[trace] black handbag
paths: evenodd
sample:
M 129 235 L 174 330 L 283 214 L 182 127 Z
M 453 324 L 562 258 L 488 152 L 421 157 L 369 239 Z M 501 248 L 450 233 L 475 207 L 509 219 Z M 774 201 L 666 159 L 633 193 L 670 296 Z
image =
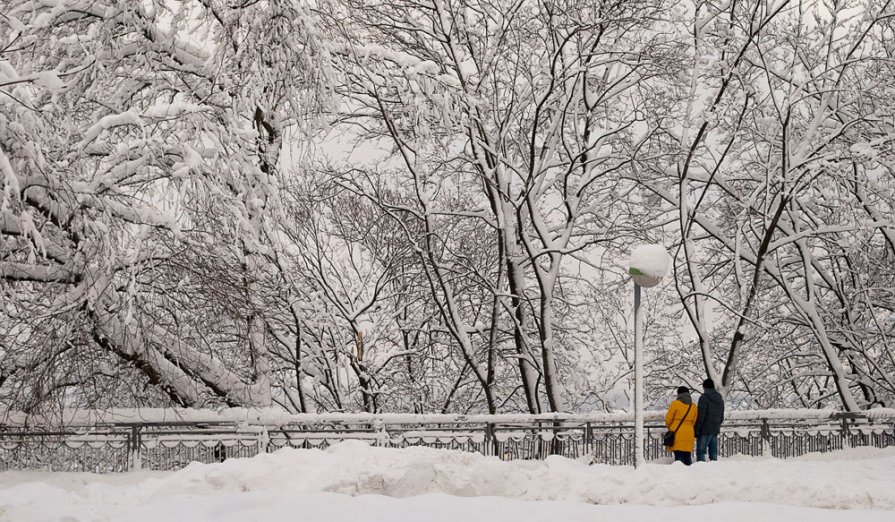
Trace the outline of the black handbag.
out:
M 687 410 L 677 426 L 674 431 L 666 431 L 663 435 L 663 446 L 668 447 L 672 447 L 675 442 L 675 435 L 677 431 L 680 427 L 687 416 L 692 407 L 692 403 L 688 406 Z
M 671 447 L 674 445 L 675 437 L 675 432 L 671 431 L 666 431 L 663 436 L 663 445 L 666 447 Z

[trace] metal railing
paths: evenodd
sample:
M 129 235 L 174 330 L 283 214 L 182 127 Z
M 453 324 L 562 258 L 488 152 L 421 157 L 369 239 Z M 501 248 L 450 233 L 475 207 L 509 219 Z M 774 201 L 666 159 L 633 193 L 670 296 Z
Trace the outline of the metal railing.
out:
M 215 415 L 178 421 L 151 418 L 137 421 L 117 417 L 70 422 L 55 428 L 37 427 L 33 424 L 8 421 L 0 425 L 0 470 L 31 470 L 117 472 L 142 469 L 175 470 L 194 462 L 208 463 L 272 452 L 285 448 L 323 448 L 347 440 L 364 440 L 375 446 L 397 448 L 417 446 L 481 453 L 505 459 L 541 459 L 554 454 L 598 464 L 633 465 L 634 431 L 631 415 L 498 415 L 494 416 L 408 415 L 327 415 L 274 416 L 276 417 Z M 720 456 L 745 455 L 785 458 L 852 447 L 895 447 L 895 411 L 877 410 L 866 413 L 807 412 L 803 410 L 787 414 L 777 411 L 732 412 L 722 428 L 719 445 Z M 644 450 L 648 461 L 667 456 L 660 439 L 665 429 L 658 411 L 647 416 Z

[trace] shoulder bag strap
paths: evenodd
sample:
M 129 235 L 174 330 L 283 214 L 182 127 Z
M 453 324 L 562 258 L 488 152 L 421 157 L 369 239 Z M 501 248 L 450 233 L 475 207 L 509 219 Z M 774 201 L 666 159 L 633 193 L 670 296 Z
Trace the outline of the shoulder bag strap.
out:
M 675 434 L 679 429 L 689 413 L 692 407 L 692 401 L 690 405 L 689 405 L 685 414 L 679 422 L 678 427 L 674 430 Z

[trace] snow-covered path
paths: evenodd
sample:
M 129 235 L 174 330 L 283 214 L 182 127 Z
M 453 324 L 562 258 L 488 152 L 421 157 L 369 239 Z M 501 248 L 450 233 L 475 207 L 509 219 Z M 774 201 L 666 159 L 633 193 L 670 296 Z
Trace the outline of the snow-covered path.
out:
M 373 448 L 351 441 L 326 450 L 282 450 L 274 454 L 210 465 L 194 464 L 176 473 L 150 472 L 113 475 L 25 472 L 0 473 L 0 520 L 21 522 L 152 521 L 252 521 L 279 520 L 340 521 L 459 521 L 682 520 L 721 520 L 725 522 L 764 520 L 858 521 L 895 521 L 895 450 L 858 449 L 792 460 L 740 459 L 691 466 L 652 464 L 643 469 L 588 465 L 561 458 L 538 461 L 505 462 L 479 455 L 418 448 L 400 450 Z

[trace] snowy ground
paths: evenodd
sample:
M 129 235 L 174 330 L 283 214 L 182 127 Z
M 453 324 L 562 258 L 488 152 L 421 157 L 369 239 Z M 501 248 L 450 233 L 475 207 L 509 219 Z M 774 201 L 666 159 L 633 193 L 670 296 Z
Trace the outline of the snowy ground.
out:
M 791 460 L 742 458 L 685 467 L 679 464 L 648 464 L 643 470 L 599 465 L 592 466 L 562 458 L 534 461 L 502 462 L 492 457 L 420 448 L 400 450 L 372 448 L 356 441 L 334 446 L 326 451 L 285 449 L 273 454 L 210 465 L 194 464 L 176 473 L 148 472 L 112 475 L 72 473 L 16 472 L 0 473 L 0 520 L 28 522 L 147 521 L 354 521 L 592 521 L 720 520 L 730 522 L 763 520 L 810 521 L 895 521 L 895 450 L 858 449 Z

